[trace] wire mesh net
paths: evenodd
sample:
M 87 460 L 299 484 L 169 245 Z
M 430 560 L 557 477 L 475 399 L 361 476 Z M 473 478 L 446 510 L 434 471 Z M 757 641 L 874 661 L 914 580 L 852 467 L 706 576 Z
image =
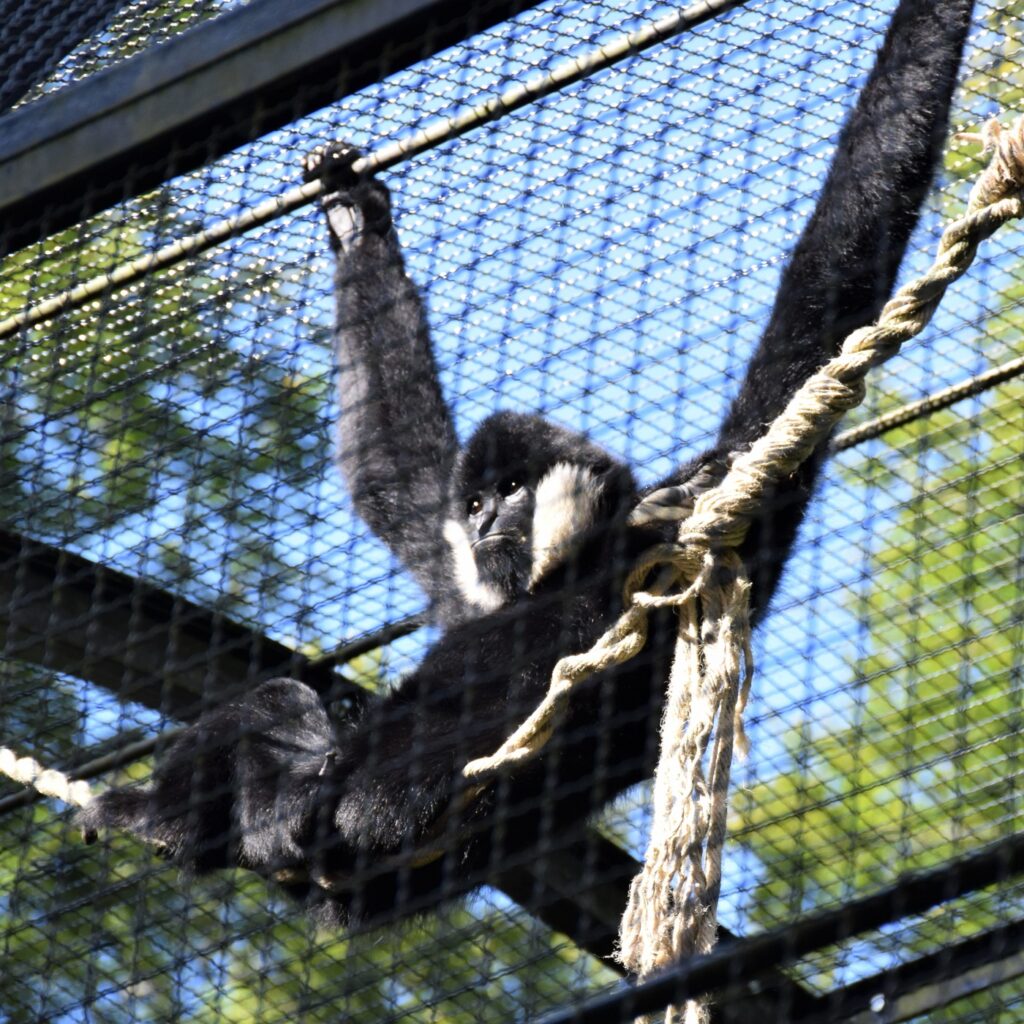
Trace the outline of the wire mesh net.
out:
M 0 343 L 0 744 L 103 786 L 145 782 L 184 725 L 274 676 L 291 675 L 313 686 L 336 723 L 372 718 L 372 703 L 428 657 L 439 636 L 422 589 L 358 515 L 338 464 L 333 265 L 323 213 L 313 202 L 191 257 L 11 332 Z M 425 296 L 441 385 L 460 439 L 497 408 L 538 411 L 630 462 L 646 486 L 712 442 L 770 310 L 782 266 L 818 195 L 841 120 L 861 87 L 895 4 L 877 1 L 826 5 L 749 3 L 385 171 L 408 272 Z M 751 937 L 836 909 L 921 871 L 949 865 L 1019 832 L 1024 612 L 1020 379 L 1012 378 L 845 449 L 831 459 L 755 644 L 756 675 L 745 724 L 751 753 L 735 765 L 719 919 L 732 936 Z M 458 856 L 441 857 L 430 893 L 416 888 L 416 849 L 391 873 L 394 911 L 383 920 L 316 928 L 278 884 L 242 867 L 192 878 L 125 833 L 83 846 L 67 807 L 0 780 L 0 1021 L 256 1020 L 497 1021 L 534 1019 L 622 987 L 611 953 L 623 898 L 650 831 L 650 785 L 620 788 L 597 773 L 569 797 L 598 810 L 584 829 L 553 814 L 568 798 L 550 783 L 529 808 L 537 842 L 506 862 L 474 863 L 467 881 Z M 300 117 L 182 175 L 175 154 L 139 154 L 164 182 L 59 231 L 9 253 L 0 264 L 0 320 L 299 185 L 303 155 L 343 138 L 367 150 L 400 139 L 672 12 L 664 3 L 614 3 L 544 3 L 435 53 L 319 110 L 289 98 Z M 851 934 L 759 980 L 774 1002 L 737 983 L 714 1004 L 718 1019 L 1022 1021 L 1021 883 L 1011 876 Z M 872 378 L 866 404 L 846 427 L 1021 357 L 1019 231 L 1012 225 L 990 240 L 922 338 Z M 39 9 L 23 30 L 47 45 L 29 49 L 12 31 L 0 36 L 12 60 L 5 109 L 68 87 L 227 8 L 225 4 L 69 5 L 56 33 Z M 977 9 L 952 122 L 969 126 L 1020 105 L 1022 6 L 1001 0 Z M 978 147 L 953 142 L 900 274 L 905 280 L 927 267 L 942 222 L 962 210 Z M 487 798 L 496 829 L 526 827 L 499 779 Z M 474 823 L 472 808 L 441 819 L 432 843 L 458 851 L 457 825 Z M 361 860 L 349 880 L 356 896 L 377 877 Z

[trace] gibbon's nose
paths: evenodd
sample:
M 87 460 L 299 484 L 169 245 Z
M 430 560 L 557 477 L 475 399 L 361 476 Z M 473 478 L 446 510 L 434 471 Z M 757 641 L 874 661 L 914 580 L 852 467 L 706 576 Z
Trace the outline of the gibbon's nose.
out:
M 482 539 L 487 536 L 496 521 L 498 513 L 498 502 L 497 498 L 492 496 L 484 499 L 482 511 L 480 512 L 476 526 L 477 539 Z

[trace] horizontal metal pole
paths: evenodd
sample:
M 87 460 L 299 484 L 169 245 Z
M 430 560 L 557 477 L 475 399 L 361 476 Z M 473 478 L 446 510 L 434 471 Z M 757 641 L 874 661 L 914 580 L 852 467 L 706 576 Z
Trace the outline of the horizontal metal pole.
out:
M 515 84 L 502 93 L 486 97 L 451 117 L 439 119 L 423 129 L 397 141 L 385 142 L 353 163 L 353 171 L 358 174 L 381 171 L 509 114 L 556 91 L 563 89 L 673 36 L 689 30 L 742 4 L 748 0 L 700 0 L 687 8 L 642 26 L 528 81 Z M 314 180 L 250 206 L 242 212 L 115 267 L 68 290 L 49 297 L 1 321 L 0 339 L 86 304 L 106 294 L 196 256 L 231 239 L 304 206 L 321 195 L 322 181 Z
M 168 178 L 204 165 L 241 145 L 533 6 L 536 0 L 407 0 L 255 0 L 248 4 L 0 119 L 0 251 L 6 252 L 58 230 L 129 197 L 149 191 Z
M 889 431 L 949 407 L 968 397 L 972 397 L 1024 373 L 1024 356 L 996 366 L 985 372 L 933 393 L 920 400 L 906 404 L 836 435 L 831 444 L 832 451 L 838 452 L 849 449 L 865 441 L 879 437 Z
M 830 994 L 825 998 L 829 1013 L 827 1017 L 813 1016 L 800 1020 L 799 1024 L 828 1024 L 832 1021 L 843 1021 L 847 1024 L 894 1024 L 919 1018 L 969 996 L 1024 976 L 1024 921 L 1016 920 L 998 925 L 983 933 L 942 948 L 928 955 L 897 966 Z M 1018 908 L 1020 902 L 1010 896 L 1007 907 Z

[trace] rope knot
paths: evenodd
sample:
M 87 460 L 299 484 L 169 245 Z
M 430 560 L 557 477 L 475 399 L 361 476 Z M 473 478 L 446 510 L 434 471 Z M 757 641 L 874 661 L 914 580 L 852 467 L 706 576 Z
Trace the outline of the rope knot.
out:
M 982 145 L 982 154 L 990 157 L 988 164 L 981 173 L 970 194 L 968 207 L 972 212 L 997 203 L 1005 199 L 1020 199 L 1024 188 L 1024 117 L 1018 117 L 1009 129 L 1004 128 L 995 117 L 984 124 L 979 132 L 958 133 L 957 138 Z

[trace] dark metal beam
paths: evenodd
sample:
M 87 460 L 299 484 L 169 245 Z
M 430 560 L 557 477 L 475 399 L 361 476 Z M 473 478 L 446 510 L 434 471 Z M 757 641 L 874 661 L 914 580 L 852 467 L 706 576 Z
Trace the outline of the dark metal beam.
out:
M 204 707 L 230 697 L 276 675 L 289 675 L 304 681 L 330 698 L 358 702 L 365 699 L 365 690 L 335 674 L 336 656 L 318 663 L 222 615 L 145 582 L 60 549 L 6 530 L 0 530 L 0 656 L 71 674 L 108 689 L 122 700 L 135 701 L 187 722 Z M 350 650 L 366 650 L 369 638 L 357 642 Z
M 876 1024 L 883 1019 L 888 1024 L 912 1020 L 956 1002 L 971 995 L 1024 976 L 1024 921 L 1017 920 L 992 929 L 828 994 L 820 1001 L 829 1011 L 795 1018 L 792 1024 L 824 1024 L 841 1021 L 851 1024 Z
M 241 145 L 533 6 L 538 0 L 390 0 L 254 0 L 172 40 L 0 119 L 0 250 L 7 251 L 63 228 L 119 201 L 154 188 L 168 178 L 206 164 Z
M 620 920 L 627 901 L 630 883 L 642 867 L 631 855 L 590 828 L 581 837 L 555 850 L 540 849 L 528 864 L 500 872 L 491 882 L 549 927 L 570 937 L 574 943 L 612 968 L 622 971 L 613 955 L 617 944 Z M 713 1007 L 712 1024 L 745 1024 L 752 1020 L 766 1021 L 789 1019 L 792 1014 L 808 1018 L 822 1008 L 821 1000 L 781 971 L 769 970 L 756 977 L 748 977 Z M 719 942 L 722 949 L 741 939 L 720 925 Z

